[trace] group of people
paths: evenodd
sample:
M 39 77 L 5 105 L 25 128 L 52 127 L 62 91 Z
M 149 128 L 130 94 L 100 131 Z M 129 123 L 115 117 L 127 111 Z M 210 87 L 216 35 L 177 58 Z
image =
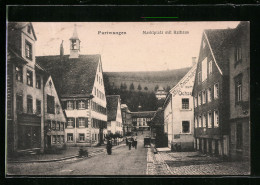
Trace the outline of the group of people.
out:
M 135 136 L 134 138 L 132 137 L 128 140 L 126 137 L 126 145 L 128 145 L 130 151 L 131 149 L 131 147 L 135 147 L 136 150 L 137 148 L 137 139 Z

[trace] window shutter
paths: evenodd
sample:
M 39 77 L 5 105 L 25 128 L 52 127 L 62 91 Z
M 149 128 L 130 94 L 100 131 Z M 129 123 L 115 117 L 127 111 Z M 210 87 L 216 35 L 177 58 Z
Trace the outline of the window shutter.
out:
M 88 118 L 85 118 L 85 127 L 88 128 Z
M 75 128 L 75 118 L 73 118 L 73 128 Z
M 69 127 L 68 126 L 68 122 L 66 120 L 65 124 L 65 128 Z
M 76 118 L 76 127 L 79 128 L 79 118 Z
M 88 100 L 86 100 L 85 103 L 85 109 L 88 109 Z
M 76 108 L 74 109 L 79 109 L 79 101 L 76 101 Z

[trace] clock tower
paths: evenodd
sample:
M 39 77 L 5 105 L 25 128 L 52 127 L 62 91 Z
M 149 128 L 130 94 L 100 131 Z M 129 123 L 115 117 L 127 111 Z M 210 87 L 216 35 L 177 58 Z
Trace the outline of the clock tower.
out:
M 70 39 L 70 57 L 68 58 L 77 58 L 79 57 L 80 45 L 80 41 L 78 37 L 76 25 L 75 23 L 74 27 L 74 31 L 72 37 Z

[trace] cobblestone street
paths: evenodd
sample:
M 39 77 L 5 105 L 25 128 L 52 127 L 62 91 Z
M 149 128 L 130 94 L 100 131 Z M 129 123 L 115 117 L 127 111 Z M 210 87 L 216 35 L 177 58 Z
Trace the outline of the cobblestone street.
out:
M 230 162 L 224 161 L 219 158 L 200 154 L 197 152 L 180 152 L 176 153 L 168 152 L 158 152 L 158 154 L 153 154 L 152 149 L 149 148 L 148 153 L 147 174 L 150 175 L 250 175 L 250 166 L 249 162 Z

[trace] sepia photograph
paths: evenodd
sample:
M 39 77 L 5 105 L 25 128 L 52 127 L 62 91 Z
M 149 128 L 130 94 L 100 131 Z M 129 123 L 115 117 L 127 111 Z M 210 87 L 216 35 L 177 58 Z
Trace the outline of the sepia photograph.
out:
M 177 176 L 181 175 L 194 176 L 249 176 L 251 167 L 250 104 L 250 21 L 166 21 L 141 22 L 6 22 L 6 29 L 6 135 L 6 177 L 25 176 L 78 176 L 82 177 L 97 176 Z

